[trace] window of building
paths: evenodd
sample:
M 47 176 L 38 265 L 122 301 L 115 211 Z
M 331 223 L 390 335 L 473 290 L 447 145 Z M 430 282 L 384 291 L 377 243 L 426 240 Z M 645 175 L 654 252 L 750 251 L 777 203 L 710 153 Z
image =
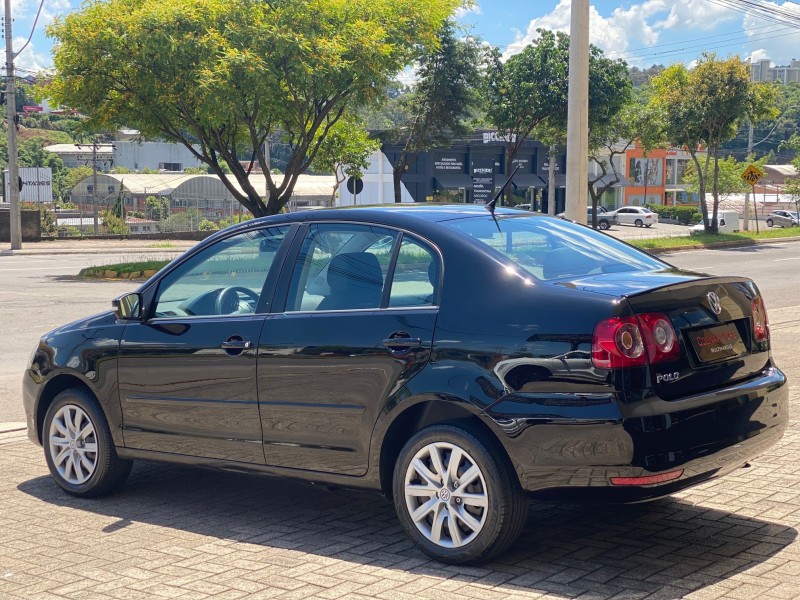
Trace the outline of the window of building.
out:
M 182 163 L 173 163 L 163 162 L 159 164 L 159 169 L 169 171 L 182 171 Z

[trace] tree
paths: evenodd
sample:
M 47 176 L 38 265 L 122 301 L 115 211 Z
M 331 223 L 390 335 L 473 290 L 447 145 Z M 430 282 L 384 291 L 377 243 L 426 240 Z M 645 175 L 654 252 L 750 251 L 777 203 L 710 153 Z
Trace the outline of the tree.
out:
M 597 212 L 600 198 L 610 189 L 620 182 L 622 178 L 618 168 L 622 165 L 614 159 L 618 156 L 624 157 L 628 149 L 638 141 L 644 149 L 645 156 L 650 151 L 664 142 L 663 125 L 659 119 L 659 115 L 640 99 L 631 101 L 620 109 L 608 122 L 591 127 L 591 118 L 590 116 L 589 149 L 590 160 L 598 165 L 600 172 L 598 176 L 589 180 L 589 192 L 593 207 L 592 226 L 597 228 Z
M 538 38 L 520 52 L 503 62 L 498 51 L 494 53 L 487 70 L 485 90 L 486 119 L 508 138 L 506 153 L 506 166 L 510 169 L 519 150 L 536 128 L 550 118 L 552 123 L 566 122 L 568 82 L 569 48 L 569 36 L 561 32 L 556 33 L 550 30 L 538 29 Z M 551 127 L 550 131 L 556 137 L 557 131 Z
M 739 162 L 732 156 L 718 160 L 718 193 L 721 195 L 745 193 L 744 192 L 750 191 L 750 185 L 740 178 L 747 168 L 749 164 L 754 164 L 758 167 L 763 167 L 766 161 L 766 156 L 758 161 L 749 161 Z M 690 191 L 698 192 L 699 188 L 699 178 L 695 165 L 689 165 L 684 175 L 684 179 Z
M 169 198 L 165 197 L 147 196 L 145 200 L 145 210 L 146 218 L 156 221 L 164 221 L 169 215 Z
M 55 103 L 80 110 L 96 128 L 135 127 L 146 137 L 159 137 L 185 145 L 197 159 L 209 165 L 232 195 L 254 215 L 277 214 L 290 198 L 298 177 L 313 161 L 325 137 L 346 110 L 374 102 L 393 76 L 436 42 L 436 32 L 460 3 L 456 0 L 430 0 L 422 4 L 413 0 L 207 0 L 109 0 L 84 4 L 80 9 L 54 21 L 47 33 L 57 41 L 54 51 L 55 73 L 42 92 Z M 263 146 L 271 134 L 279 135 L 292 149 L 281 182 L 278 186 L 268 170 Z M 266 180 L 268 195 L 262 199 L 248 177 L 254 164 L 259 164 Z
M 642 117 L 634 120 L 635 114 L 631 108 L 624 118 L 620 118 L 620 112 L 631 102 L 632 90 L 626 63 L 621 60 L 607 59 L 601 49 L 590 45 L 589 68 L 589 128 L 590 156 L 594 156 L 601 169 L 601 176 L 588 183 L 594 214 L 593 225 L 596 225 L 596 212 L 598 200 L 603 193 L 619 181 L 615 166 L 610 162 L 615 176 L 610 179 L 606 178 L 608 166 L 598 156 L 598 151 L 603 147 L 610 149 L 612 158 L 617 152 L 613 147 L 621 137 L 627 137 L 629 145 L 639 134 L 638 127 L 647 125 Z M 562 96 L 563 105 L 554 107 L 550 114 L 544 117 L 535 129 L 540 140 L 549 144 L 551 149 L 550 162 L 554 160 L 552 153 L 555 146 L 565 144 L 567 134 L 567 103 L 566 96 Z M 568 51 L 566 55 L 559 54 L 560 59 L 567 61 L 567 78 L 568 76 Z M 563 34 L 558 35 L 564 38 L 568 49 L 569 38 Z M 549 202 L 551 210 L 555 203 Z
M 478 40 L 468 37 L 459 40 L 454 22 L 448 19 L 438 33 L 439 44 L 420 59 L 416 82 L 409 93 L 399 97 L 399 122 L 385 135 L 389 140 L 403 146 L 393 165 L 393 178 L 395 202 L 401 202 L 401 181 L 403 176 L 421 152 L 447 144 L 454 138 L 466 133 L 465 121 L 479 101 L 478 91 L 480 79 L 479 68 L 483 60 L 483 50 Z
M 336 180 L 329 204 L 333 206 L 336 193 L 345 177 L 361 178 L 365 169 L 369 166 L 368 157 L 380 148 L 379 142 L 370 138 L 368 133 L 357 119 L 351 116 L 342 118 L 330 131 L 321 145 L 313 164 L 314 168 L 322 171 L 333 172 Z M 340 174 L 344 177 L 339 178 Z
M 698 187 L 705 231 L 709 233 L 717 233 L 717 216 L 719 204 L 719 156 L 722 142 L 734 137 L 742 120 L 749 118 L 755 123 L 776 116 L 776 91 L 773 85 L 750 82 L 750 70 L 738 57 L 732 57 L 726 60 L 718 60 L 714 54 L 704 53 L 695 68 L 691 70 L 680 64 L 673 65 L 652 80 L 654 92 L 653 107 L 663 112 L 667 139 L 673 145 L 686 148 L 690 153 L 698 175 Z M 710 176 L 713 198 L 713 209 L 710 217 L 706 198 Z M 698 152 L 704 146 L 707 152 L 703 166 L 700 162 Z

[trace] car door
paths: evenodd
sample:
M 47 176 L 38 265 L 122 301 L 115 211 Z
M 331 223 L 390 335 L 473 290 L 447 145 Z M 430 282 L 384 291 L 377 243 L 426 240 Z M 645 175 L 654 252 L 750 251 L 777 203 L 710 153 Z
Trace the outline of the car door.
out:
M 130 448 L 234 461 L 264 464 L 256 378 L 256 349 L 278 265 L 286 251 L 281 249 L 290 227 L 282 226 L 250 230 L 222 239 L 189 257 L 161 279 L 153 295 L 145 321 L 128 323 L 122 335 L 118 367 L 119 389 L 125 445 Z
M 617 211 L 618 219 L 620 224 L 634 224 L 636 216 L 635 210 L 630 208 L 622 208 Z
M 429 360 L 438 310 L 437 287 L 440 259 L 431 245 L 404 232 L 370 225 L 342 223 L 310 224 L 298 241 L 283 283 L 284 311 L 268 315 L 259 344 L 258 382 L 266 464 L 275 466 L 360 476 L 366 472 L 371 432 L 386 399 L 417 373 Z

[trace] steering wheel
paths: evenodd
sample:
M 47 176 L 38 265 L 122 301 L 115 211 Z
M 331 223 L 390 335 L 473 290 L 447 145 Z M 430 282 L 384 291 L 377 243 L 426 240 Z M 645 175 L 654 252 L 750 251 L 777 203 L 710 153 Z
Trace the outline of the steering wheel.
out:
M 215 300 L 215 314 L 231 314 L 239 310 L 242 295 L 248 300 L 252 301 L 252 311 L 254 312 L 259 300 L 259 296 L 250 289 L 242 286 L 230 286 L 219 290 Z

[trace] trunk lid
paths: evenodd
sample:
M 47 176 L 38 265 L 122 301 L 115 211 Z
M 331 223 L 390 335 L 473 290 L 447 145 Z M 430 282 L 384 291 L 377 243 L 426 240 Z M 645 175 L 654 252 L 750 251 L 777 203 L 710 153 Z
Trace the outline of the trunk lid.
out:
M 623 314 L 661 313 L 667 315 L 675 331 L 681 354 L 674 360 L 651 365 L 642 379 L 636 377 L 628 381 L 639 381 L 644 386 L 651 387 L 661 399 L 670 400 L 689 396 L 745 379 L 763 371 L 769 360 L 769 342 L 756 342 L 753 333 L 753 300 L 760 295 L 752 280 L 741 277 L 715 277 L 674 269 L 656 272 L 600 274 L 559 283 L 587 291 L 620 297 Z

